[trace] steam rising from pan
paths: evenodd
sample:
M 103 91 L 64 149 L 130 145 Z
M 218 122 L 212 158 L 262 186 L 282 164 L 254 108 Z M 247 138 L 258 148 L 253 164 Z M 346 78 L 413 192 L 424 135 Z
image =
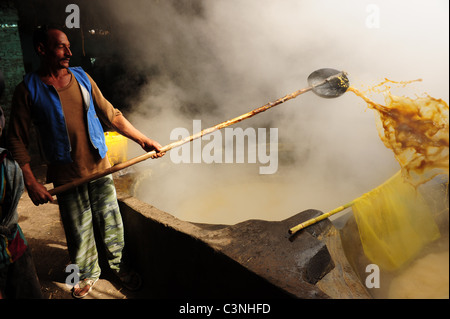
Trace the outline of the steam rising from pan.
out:
M 253 0 L 237 1 L 231 0 L 174 2 L 170 1 L 133 1 L 133 5 L 116 0 L 99 5 L 121 28 L 112 31 L 122 52 L 118 52 L 132 69 L 149 70 L 148 84 L 139 94 L 129 118 L 140 129 L 164 145 L 170 143 L 170 131 L 176 127 L 191 127 L 193 119 L 201 119 L 203 127 L 208 127 L 305 86 L 305 77 L 313 70 L 328 66 L 347 71 L 356 87 L 378 83 L 385 77 L 396 80 L 422 78 L 423 82 L 408 87 L 412 92 L 391 92 L 400 95 L 426 92 L 448 101 L 448 1 L 370 1 L 380 8 L 380 28 L 370 28 L 366 25 L 368 1 L 346 0 L 345 6 L 332 0 L 314 1 L 289 0 L 285 1 Z M 270 208 L 271 219 L 252 211 L 251 217 L 278 220 L 309 208 L 327 211 L 353 199 L 382 183 L 400 168 L 391 153 L 379 139 L 372 114 L 361 100 L 347 93 L 338 99 L 325 100 L 311 94 L 290 102 L 283 108 L 272 110 L 250 120 L 241 127 L 278 127 L 281 166 L 275 175 L 261 176 L 251 164 L 173 164 L 168 156 L 151 163 L 152 172 L 157 178 L 148 183 L 151 187 L 144 199 L 159 208 L 175 214 L 175 200 L 190 192 L 201 196 L 215 185 L 222 188 L 232 178 L 240 186 L 243 180 L 261 180 L 270 184 L 275 180 L 285 187 L 279 198 L 284 202 L 295 202 L 283 209 Z M 137 146 L 131 149 L 130 157 L 142 154 Z M 258 192 L 259 199 L 272 194 Z M 241 215 L 239 220 L 249 219 Z

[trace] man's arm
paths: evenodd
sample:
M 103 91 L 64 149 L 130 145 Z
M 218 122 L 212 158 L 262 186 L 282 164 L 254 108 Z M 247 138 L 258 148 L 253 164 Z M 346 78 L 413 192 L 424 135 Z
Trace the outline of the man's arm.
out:
M 122 135 L 132 140 L 138 144 L 147 152 L 155 150 L 158 153 L 152 158 L 161 157 L 166 153 L 165 152 L 161 152 L 162 146 L 156 141 L 149 138 L 142 133 L 138 130 L 121 114 L 116 116 L 115 116 L 111 124 L 116 131 Z
M 6 142 L 7 142 L 7 147 L 22 170 L 24 182 L 29 196 L 35 205 L 43 204 L 54 200 L 48 192 L 44 186 L 37 181 L 32 171 L 29 163 L 31 159 L 28 153 L 27 147 L 29 143 L 31 122 L 31 115 L 29 107 L 28 92 L 22 81 L 22 83 L 17 86 L 14 92 Z
M 27 189 L 29 197 L 36 206 L 49 202 L 53 202 L 53 198 L 44 185 L 43 185 L 37 181 L 32 171 L 29 163 L 22 165 L 21 167 L 23 175 L 25 185 Z
M 31 161 L 27 148 L 29 146 L 31 121 L 31 111 L 29 105 L 29 93 L 22 81 L 16 88 L 13 95 L 11 106 L 11 110 L 6 136 L 6 147 L 12 154 L 14 159 L 20 166 Z
M 103 95 L 94 80 L 88 75 L 88 76 L 92 86 L 92 91 L 95 107 L 96 105 L 97 114 L 104 124 L 111 127 L 124 136 L 132 140 L 138 144 L 147 152 L 155 150 L 158 153 L 153 157 L 161 157 L 166 153 L 161 151 L 162 146 L 157 142 L 147 137 L 132 125 L 123 115 L 119 110 L 115 109 L 112 105 Z

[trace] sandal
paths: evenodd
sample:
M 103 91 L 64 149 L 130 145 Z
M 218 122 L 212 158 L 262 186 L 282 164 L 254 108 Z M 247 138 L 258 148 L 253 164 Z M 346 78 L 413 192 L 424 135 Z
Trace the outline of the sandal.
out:
M 80 299 L 86 297 L 90 292 L 97 281 L 99 279 L 97 279 L 86 278 L 81 281 L 80 281 L 73 287 L 72 296 L 75 298 Z
M 122 272 L 116 273 L 117 276 L 125 288 L 131 291 L 135 291 L 139 289 L 141 286 L 142 282 L 141 278 L 139 274 L 133 271 L 126 271 Z

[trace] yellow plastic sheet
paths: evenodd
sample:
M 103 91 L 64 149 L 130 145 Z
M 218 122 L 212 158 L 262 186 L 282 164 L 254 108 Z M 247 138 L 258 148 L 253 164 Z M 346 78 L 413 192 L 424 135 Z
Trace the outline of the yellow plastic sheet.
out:
M 357 224 L 364 252 L 371 262 L 388 271 L 397 269 L 414 258 L 426 244 L 440 238 L 439 230 L 433 218 L 431 210 L 419 192 L 410 184 L 404 181 L 400 171 L 386 182 L 356 200 L 352 207 Z

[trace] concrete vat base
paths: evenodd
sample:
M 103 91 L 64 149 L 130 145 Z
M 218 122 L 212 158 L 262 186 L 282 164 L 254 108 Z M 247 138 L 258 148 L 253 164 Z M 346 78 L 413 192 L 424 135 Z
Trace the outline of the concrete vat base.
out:
M 370 298 L 345 258 L 340 242 L 339 234 L 332 224 L 327 220 L 312 226 L 289 238 L 288 228 L 322 213 L 315 210 L 308 210 L 281 221 L 274 222 L 259 220 L 250 220 L 234 225 L 220 225 L 196 224 L 183 221 L 129 195 L 119 193 L 119 200 L 126 232 L 127 253 L 135 269 L 140 272 L 145 283 L 146 295 L 150 298 L 310 298 Z

